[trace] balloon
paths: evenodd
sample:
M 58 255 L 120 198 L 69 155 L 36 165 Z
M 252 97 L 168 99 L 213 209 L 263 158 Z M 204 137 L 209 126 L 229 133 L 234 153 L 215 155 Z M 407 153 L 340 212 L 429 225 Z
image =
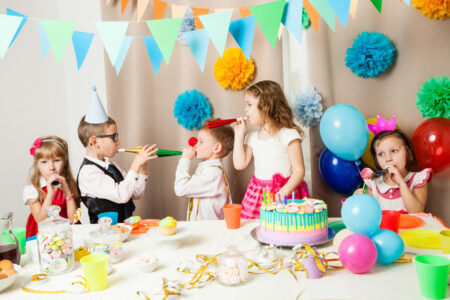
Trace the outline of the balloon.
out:
M 372 169 L 376 169 L 374 159 L 371 153 L 370 148 L 372 141 L 375 135 L 369 130 L 369 133 L 368 142 L 365 149 L 363 154 L 362 154 L 361 158 L 365 165 L 366 165 Z M 366 120 L 367 124 L 371 124 L 374 125 L 376 124 L 377 118 L 375 117 L 376 118 L 371 118 Z
M 362 114 L 353 106 L 345 104 L 336 104 L 326 110 L 320 122 L 320 135 L 326 147 L 337 156 L 345 160 L 354 161 L 360 158 L 366 147 L 369 135 L 367 124 Z
M 339 192 L 345 194 L 351 194 L 357 188 L 360 183 L 362 179 L 360 175 L 360 171 L 358 167 L 362 167 L 362 163 L 360 160 L 356 161 L 350 161 L 342 159 L 333 154 L 329 149 L 325 148 L 322 152 L 319 159 L 319 170 L 321 175 L 324 180 L 330 187 Z
M 390 230 L 386 229 L 381 229 L 374 234 L 371 238 L 375 245 L 377 249 L 377 262 L 384 264 L 389 264 L 393 262 L 399 258 L 403 254 L 405 246 L 403 241 L 398 234 Z
M 337 233 L 333 240 L 333 251 L 338 252 L 339 250 L 340 245 L 344 239 L 348 236 L 354 234 L 349 229 L 345 228 L 346 229 L 343 229 Z
M 370 237 L 370 236 L 378 231 L 382 217 L 382 211 L 380 206 L 376 199 L 369 195 L 365 194 L 351 195 L 344 203 L 341 209 L 341 215 L 344 223 L 349 230 L 355 233 L 363 234 Z
M 352 234 L 344 239 L 341 244 L 339 248 L 339 257 L 344 267 L 353 273 L 360 274 L 368 272 L 373 267 L 376 262 L 377 258 L 377 249 L 375 245 L 370 238 L 364 235 L 360 234 Z
M 434 174 L 444 170 L 450 166 L 450 119 L 439 117 L 426 120 L 417 127 L 412 136 L 412 142 L 417 161 L 421 169 L 429 167 L 433 169 Z

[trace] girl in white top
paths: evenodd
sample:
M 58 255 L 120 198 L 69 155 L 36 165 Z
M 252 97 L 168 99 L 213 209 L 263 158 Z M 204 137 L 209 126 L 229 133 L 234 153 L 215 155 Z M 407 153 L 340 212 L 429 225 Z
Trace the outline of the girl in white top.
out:
M 259 208 L 263 200 L 263 190 L 273 198 L 281 199 L 295 192 L 296 197 L 301 199 L 309 196 L 306 184 L 303 180 L 305 174 L 301 144 L 303 133 L 299 127 L 294 124 L 292 111 L 279 84 L 269 80 L 259 82 L 249 87 L 245 92 L 245 118 L 240 118 L 235 127 L 235 139 L 233 157 L 234 166 L 238 171 L 246 168 L 254 156 L 255 175 L 251 178 L 242 202 L 242 218 L 250 219 L 259 217 Z M 246 136 L 246 122 L 260 127 L 257 131 L 249 132 Z

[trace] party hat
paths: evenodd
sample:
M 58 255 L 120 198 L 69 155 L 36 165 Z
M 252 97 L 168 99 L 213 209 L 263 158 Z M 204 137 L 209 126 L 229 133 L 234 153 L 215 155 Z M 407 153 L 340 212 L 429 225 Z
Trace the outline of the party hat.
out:
M 382 132 L 387 131 L 394 131 L 395 129 L 396 118 L 397 114 L 394 113 L 394 114 L 390 120 L 388 121 L 383 118 L 379 115 L 377 115 L 377 120 L 375 125 L 369 124 L 368 125 L 369 130 L 373 132 L 376 135 Z
M 92 96 L 88 111 L 86 114 L 85 118 L 85 122 L 92 124 L 99 124 L 106 123 L 109 119 L 102 104 L 99 99 L 96 91 L 96 87 L 94 85 L 92 88 Z

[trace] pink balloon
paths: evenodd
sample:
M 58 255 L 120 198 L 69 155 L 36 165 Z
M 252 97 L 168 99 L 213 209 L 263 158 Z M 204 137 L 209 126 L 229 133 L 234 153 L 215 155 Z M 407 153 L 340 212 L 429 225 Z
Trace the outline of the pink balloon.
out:
M 377 258 L 377 251 L 375 245 L 370 238 L 364 235 L 360 234 L 352 234 L 345 238 L 341 243 L 339 247 L 339 256 L 341 261 L 345 268 L 353 273 L 360 274 L 368 272 L 373 267 L 376 262 Z

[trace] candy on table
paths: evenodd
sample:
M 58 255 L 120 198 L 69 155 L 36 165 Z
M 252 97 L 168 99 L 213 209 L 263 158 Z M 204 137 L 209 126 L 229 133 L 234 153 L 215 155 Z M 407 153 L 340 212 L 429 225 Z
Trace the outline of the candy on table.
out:
M 59 273 L 63 272 L 72 266 L 73 261 L 73 257 L 71 237 L 67 233 L 66 231 L 61 231 L 63 232 L 52 234 L 43 234 L 39 233 L 37 238 L 40 246 L 39 250 L 40 254 L 41 270 L 47 273 Z
M 141 217 L 139 216 L 134 216 L 130 217 L 124 220 L 124 223 L 133 227 L 134 228 L 136 228 L 139 224 L 140 220 L 141 222 Z
M 247 265 L 244 265 L 237 263 L 230 265 L 224 265 L 219 267 L 219 271 L 218 275 L 221 282 L 228 285 L 232 285 L 240 283 L 245 281 L 248 277 L 248 272 Z

